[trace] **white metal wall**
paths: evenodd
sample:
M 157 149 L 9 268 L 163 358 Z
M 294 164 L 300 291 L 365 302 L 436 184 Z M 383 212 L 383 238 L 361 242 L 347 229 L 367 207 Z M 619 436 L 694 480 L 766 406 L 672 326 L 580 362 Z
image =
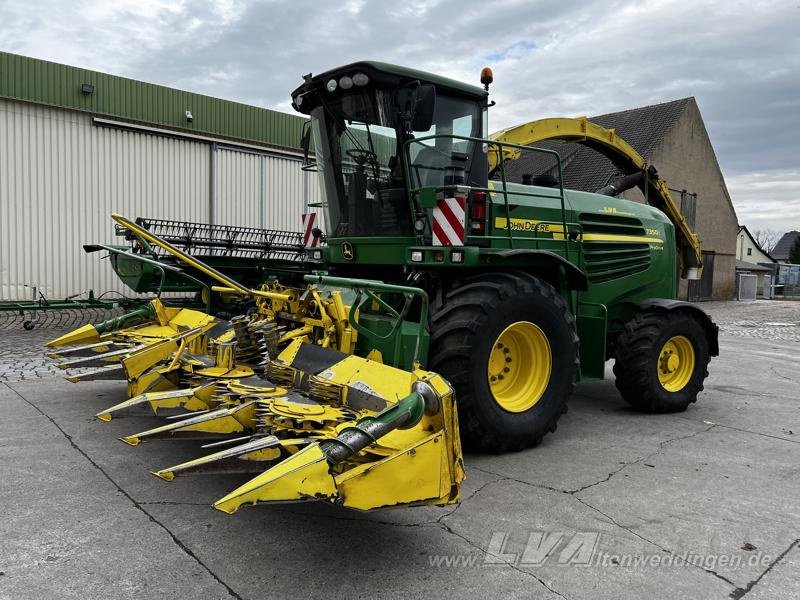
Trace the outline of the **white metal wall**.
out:
M 96 254 L 86 255 L 82 250 L 83 243 L 117 243 L 110 214 L 116 211 L 132 218 L 139 216 L 207 222 L 210 216 L 212 144 L 93 125 L 90 115 L 0 99 L 0 299 L 30 299 L 32 286 L 37 286 L 51 299 L 93 290 L 98 294 L 111 290 L 132 294 L 116 277 L 109 264 Z M 314 174 L 303 174 L 297 160 L 218 148 L 216 152 L 215 221 L 219 223 L 299 230 L 305 189 L 312 203 L 320 196 Z
M 296 231 L 301 230 L 301 216 L 303 212 L 317 212 L 319 209 L 304 210 L 305 203 L 313 204 L 319 201 L 319 190 L 316 173 L 302 172 L 299 159 L 241 151 L 223 146 L 216 151 L 216 176 L 215 223 Z M 321 218 L 319 214 L 317 223 L 321 227 Z
M 215 222 L 220 224 L 253 227 L 260 227 L 261 178 L 263 155 L 219 148 L 216 153 L 216 197 Z

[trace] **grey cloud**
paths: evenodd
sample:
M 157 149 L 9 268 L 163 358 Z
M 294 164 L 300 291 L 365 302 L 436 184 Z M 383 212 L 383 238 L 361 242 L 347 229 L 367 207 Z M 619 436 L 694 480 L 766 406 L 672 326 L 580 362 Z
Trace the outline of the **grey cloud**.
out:
M 23 3 L 0 0 L 0 48 L 281 110 L 289 110 L 289 93 L 300 81 L 300 75 L 367 58 L 404 64 L 477 83 L 479 69 L 491 62 L 495 71 L 493 129 L 547 116 L 599 114 L 687 96 L 696 96 L 741 219 L 770 220 L 770 211 L 780 206 L 784 217 L 800 228 L 800 207 L 795 202 L 798 145 L 795 132 L 800 129 L 800 37 L 796 33 L 800 9 L 794 1 L 754 2 L 711 0 L 700 2 L 567 0 L 562 2 L 422 0 L 400 3 L 357 1 L 324 4 L 307 0 L 288 2 L 241 0 L 182 2 L 84 1 L 74 5 L 48 0 L 33 11 Z M 756 172 L 773 179 L 782 191 L 766 203 L 749 188 Z
M 773 170 L 740 174 L 726 177 L 726 182 L 735 206 L 740 223 L 746 224 L 751 231 L 757 229 L 771 229 L 781 232 L 800 228 L 800 169 L 795 168 L 791 170 Z

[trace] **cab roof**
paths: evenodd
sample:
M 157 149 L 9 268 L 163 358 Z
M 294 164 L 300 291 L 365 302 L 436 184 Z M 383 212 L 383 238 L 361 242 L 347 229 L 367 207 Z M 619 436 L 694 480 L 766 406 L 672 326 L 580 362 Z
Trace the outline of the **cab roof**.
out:
M 291 93 L 293 99 L 299 94 L 309 91 L 313 88 L 321 89 L 328 78 L 340 76 L 349 73 L 354 73 L 360 70 L 365 72 L 373 79 L 381 79 L 396 78 L 400 80 L 419 80 L 424 83 L 429 83 L 451 91 L 457 94 L 470 96 L 474 98 L 485 98 L 489 93 L 481 87 L 465 83 L 452 79 L 415 69 L 376 61 L 360 61 L 334 68 L 314 76 L 307 80 Z
M 443 87 L 451 88 L 459 91 L 474 95 L 483 96 L 487 96 L 488 92 L 481 87 L 416 69 L 375 61 L 363 61 L 360 63 L 353 63 L 352 67 L 361 64 L 366 64 L 378 70 L 402 77 L 406 77 L 410 79 L 419 79 Z

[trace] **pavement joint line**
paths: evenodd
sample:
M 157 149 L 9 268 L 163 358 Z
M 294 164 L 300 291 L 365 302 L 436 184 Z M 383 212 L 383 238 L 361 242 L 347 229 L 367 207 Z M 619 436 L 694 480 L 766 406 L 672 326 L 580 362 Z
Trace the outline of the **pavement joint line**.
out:
M 770 367 L 771 372 L 775 375 L 790 382 L 795 383 L 795 380 L 787 376 L 777 372 L 774 366 Z
M 441 520 L 455 512 L 460 507 L 462 503 L 473 498 L 486 487 L 510 479 L 504 476 L 498 475 L 498 479 L 485 483 L 467 497 L 461 500 L 454 510 L 433 520 L 419 523 L 400 523 L 389 521 L 367 519 L 352 517 L 343 517 L 335 515 L 316 514 L 303 516 L 337 520 L 364 522 L 393 527 L 434 527 L 441 530 L 462 540 L 485 556 L 489 555 L 490 553 L 469 538 L 455 531 Z M 536 580 L 549 591 L 564 599 L 570 600 L 565 596 L 551 587 L 535 574 L 510 563 L 503 561 L 506 564 L 513 569 Z M 271 511 L 299 514 L 297 512 L 288 508 L 270 507 Z M 502 560 L 502 557 L 491 554 L 495 558 Z
M 462 505 L 476 496 L 485 488 L 491 485 L 504 481 L 506 478 L 501 475 L 496 475 L 497 479 L 485 483 L 475 490 L 468 496 L 461 499 L 453 509 L 437 518 L 435 522 L 441 524 L 442 519 L 450 516 L 460 509 Z
M 769 394 L 752 390 L 739 386 L 729 386 L 712 384 L 706 386 L 708 389 L 722 392 L 726 394 L 748 398 L 756 397 L 767 398 L 775 398 L 776 394 Z M 780 397 L 780 394 L 776 395 Z
M 795 546 L 800 546 L 800 538 L 793 541 L 786 550 L 785 550 L 755 579 L 749 582 L 745 588 L 737 588 L 728 596 L 733 600 L 739 600 L 753 589 L 767 573 L 771 571 Z
M 533 572 L 526 570 L 510 562 L 503 560 L 503 558 L 487 551 L 464 535 L 454 531 L 451 527 L 444 523 L 437 523 L 442 530 L 452 535 L 461 539 L 484 555 L 485 556 L 491 556 L 499 560 L 504 564 L 510 567 L 515 571 L 533 578 L 549 591 L 566 600 L 570 600 L 566 596 L 554 589 Z
M 619 523 L 612 517 L 578 496 L 577 493 L 604 482 L 601 481 L 594 484 L 589 485 L 568 493 L 575 498 L 578 502 L 602 515 L 608 519 L 615 525 L 672 556 L 676 556 L 674 552 L 634 531 L 633 528 L 624 526 Z M 716 424 L 711 424 L 706 428 L 687 435 L 679 436 L 659 442 L 659 447 L 653 452 L 645 456 L 625 464 L 619 469 L 611 474 L 604 481 L 610 480 L 612 476 L 631 465 L 640 463 L 657 455 L 663 451 L 667 445 L 677 441 L 682 441 L 708 432 L 716 427 Z M 737 586 L 734 582 L 718 573 L 714 570 L 703 566 L 703 565 L 692 565 L 716 577 L 732 586 Z
M 441 521 L 446 518 L 451 516 L 460 509 L 463 504 L 476 496 L 489 486 L 506 481 L 510 480 L 510 478 L 498 474 L 492 473 L 498 478 L 485 483 L 475 490 L 468 496 L 459 501 L 455 508 L 449 512 L 440 516 L 432 523 L 437 525 L 446 532 L 463 540 L 486 556 L 490 553 L 462 534 L 456 532 L 448 525 Z M 519 572 L 533 577 L 548 590 L 562 598 L 568 600 L 567 597 L 551 587 L 539 577 L 533 573 L 508 562 L 502 561 L 506 564 Z M 491 472 L 475 467 L 471 467 L 486 473 Z M 492 557 L 502 560 L 502 558 L 492 553 Z
M 748 434 L 765 437 L 777 440 L 791 443 L 800 444 L 800 439 L 796 440 L 771 434 L 746 429 L 714 422 L 712 426 L 727 429 L 728 429 Z M 694 421 L 686 417 L 677 417 L 690 422 Z
M 672 556 L 677 556 L 674 552 L 647 538 L 632 529 L 617 522 L 614 518 L 582 499 L 576 494 L 580 492 L 610 480 L 615 475 L 631 465 L 637 464 L 658 454 L 664 449 L 667 444 L 677 441 L 688 439 L 709 431 L 717 426 L 717 424 L 710 424 L 707 428 L 685 435 L 667 439 L 659 442 L 659 447 L 654 452 L 627 463 L 602 480 L 582 487 L 575 490 L 566 490 L 529 482 L 506 476 L 478 467 L 471 467 L 483 472 L 501 477 L 501 479 L 489 483 L 495 483 L 505 480 L 515 481 L 522 484 L 571 496 L 582 505 L 602 515 L 614 525 L 633 535 Z M 736 584 L 724 576 L 709 568 L 691 563 L 695 567 L 708 573 L 736 588 Z M 488 486 L 488 483 L 481 487 L 479 491 Z M 442 519 L 450 515 L 445 515 L 439 519 Z
M 576 496 L 572 496 L 580 503 L 590 509 L 595 511 L 609 520 L 614 525 L 650 544 L 673 557 L 678 557 L 675 553 L 667 548 L 657 543 L 638 533 L 631 528 L 623 525 L 618 522 L 612 517 L 586 501 Z M 710 574 L 735 588 L 737 587 L 735 583 L 726 577 L 709 568 L 690 562 L 689 564 L 705 572 Z
M 187 555 L 193 559 L 210 574 L 212 578 L 225 588 L 231 596 L 237 600 L 245 600 L 218 576 L 190 549 L 167 527 L 149 512 L 122 487 L 74 441 L 72 437 L 49 415 L 38 406 L 26 398 L 19 392 L 5 382 L 0 382 L 17 396 L 48 420 L 57 429 L 73 448 L 80 454 L 96 469 L 123 495 L 140 511 L 151 521 L 163 529 L 177 546 Z
M 750 430 L 733 426 L 718 424 L 716 426 L 727 429 L 729 429 L 749 434 L 765 437 L 796 444 L 800 442 L 800 440 L 794 440 L 770 434 Z
M 638 458 L 636 460 L 624 463 L 621 467 L 610 473 L 606 478 L 591 484 L 586 485 L 574 490 L 568 491 L 569 494 L 574 495 L 585 490 L 610 480 L 615 475 L 619 473 L 631 465 L 638 464 L 657 455 L 662 452 L 667 444 L 688 439 L 709 431 L 715 427 L 715 424 L 711 424 L 703 430 L 696 431 L 690 434 L 667 439 L 659 442 L 658 448 L 649 454 Z
M 500 477 L 498 481 L 511 481 L 520 483 L 528 486 L 564 494 L 570 494 L 569 490 L 566 490 L 545 485 L 531 482 L 507 476 L 480 467 L 472 466 L 469 468 Z

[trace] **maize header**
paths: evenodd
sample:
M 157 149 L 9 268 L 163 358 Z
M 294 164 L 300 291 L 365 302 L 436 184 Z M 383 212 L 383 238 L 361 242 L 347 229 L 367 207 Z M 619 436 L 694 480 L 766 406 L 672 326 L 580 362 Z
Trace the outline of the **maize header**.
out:
M 362 510 L 405 504 L 447 504 L 456 502 L 464 475 L 453 390 L 441 376 L 419 369 L 419 353 L 426 345 L 427 296 L 420 289 L 356 280 L 349 281 L 309 275 L 306 287 L 288 287 L 274 280 L 258 291 L 224 286 L 232 283 L 220 275 L 220 289 L 255 296 L 257 311 L 227 322 L 195 310 L 165 307 L 159 299 L 136 311 L 97 325 L 87 325 L 50 342 L 51 358 L 59 358 L 61 368 L 91 368 L 69 377 L 70 381 L 125 378 L 130 398 L 95 415 L 107 422 L 118 412 L 137 406 L 148 406 L 156 416 L 171 412 L 168 423 L 121 438 L 132 447 L 153 439 L 180 438 L 201 439 L 209 453 L 187 462 L 162 468 L 153 473 L 167 482 L 184 473 L 253 472 L 261 474 L 214 503 L 215 507 L 231 514 L 244 504 L 318 499 Z M 117 215 L 116 221 L 150 237 L 152 243 L 169 245 Z M 406 319 L 413 306 L 421 321 L 415 324 Z

